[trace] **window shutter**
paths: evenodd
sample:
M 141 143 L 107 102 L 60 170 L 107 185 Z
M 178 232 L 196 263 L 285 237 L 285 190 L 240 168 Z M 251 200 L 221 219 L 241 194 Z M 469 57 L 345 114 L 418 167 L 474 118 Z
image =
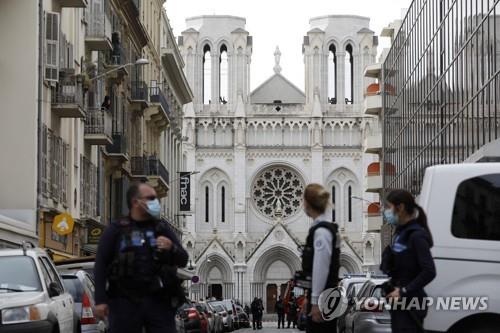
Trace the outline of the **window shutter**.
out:
M 45 80 L 58 82 L 59 62 L 59 33 L 60 35 L 59 26 L 59 13 L 50 12 L 46 12 L 45 15 Z

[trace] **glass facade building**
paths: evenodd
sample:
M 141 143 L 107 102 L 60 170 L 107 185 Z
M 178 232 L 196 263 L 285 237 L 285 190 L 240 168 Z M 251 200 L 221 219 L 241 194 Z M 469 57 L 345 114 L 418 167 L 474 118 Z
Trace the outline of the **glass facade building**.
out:
M 481 148 L 499 138 L 500 106 L 500 0 L 414 0 L 411 5 L 383 65 L 382 77 L 384 94 L 383 103 L 383 116 L 384 130 L 383 147 L 384 189 L 405 188 L 415 194 L 419 194 L 426 167 L 437 164 L 458 163 L 466 161 Z

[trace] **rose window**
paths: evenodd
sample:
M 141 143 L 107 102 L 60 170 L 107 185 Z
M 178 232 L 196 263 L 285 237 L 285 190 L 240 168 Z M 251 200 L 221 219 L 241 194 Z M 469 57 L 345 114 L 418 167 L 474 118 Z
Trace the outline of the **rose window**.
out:
M 285 167 L 271 167 L 261 172 L 256 178 L 252 187 L 253 201 L 258 211 L 268 217 L 273 218 L 276 216 L 276 212 L 281 210 L 283 218 L 289 217 L 297 213 L 301 208 L 302 198 L 304 185 L 300 176 L 294 171 Z

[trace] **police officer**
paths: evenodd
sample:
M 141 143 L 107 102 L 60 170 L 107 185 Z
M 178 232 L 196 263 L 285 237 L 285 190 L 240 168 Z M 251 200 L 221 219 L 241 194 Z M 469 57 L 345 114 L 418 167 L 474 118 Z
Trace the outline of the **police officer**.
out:
M 100 239 L 95 264 L 95 285 L 96 315 L 102 318 L 109 314 L 110 333 L 142 333 L 144 328 L 150 333 L 158 333 L 175 332 L 175 307 L 183 301 L 184 293 L 176 274 L 177 267 L 185 267 L 188 260 L 188 254 L 182 247 L 174 232 L 166 224 L 159 221 L 160 211 L 160 204 L 154 189 L 145 183 L 132 184 L 127 192 L 128 216 L 110 224 Z
M 304 209 L 306 214 L 314 220 L 308 234 L 302 256 L 302 267 L 304 275 L 312 277 L 312 285 L 311 292 L 307 292 L 307 333 L 336 333 L 336 320 L 324 321 L 318 305 L 318 299 L 322 291 L 328 288 L 335 288 L 338 284 L 338 278 L 340 247 L 340 239 L 338 233 L 338 226 L 334 223 L 332 223 L 330 217 L 325 214 L 326 210 L 329 205 L 330 195 L 323 186 L 316 184 L 310 184 L 306 186 L 304 194 Z
M 394 190 L 388 194 L 386 201 L 386 208 L 384 212 L 384 217 L 387 223 L 396 227 L 393 244 L 388 246 L 383 253 L 380 269 L 391 278 L 384 288 L 388 298 L 393 307 L 390 312 L 391 316 L 392 333 L 410 333 L 423 332 L 423 321 L 427 312 L 424 287 L 433 280 L 436 274 L 434 262 L 430 250 L 433 243 L 431 234 L 427 224 L 427 219 L 424 211 L 415 201 L 411 193 L 405 190 Z M 406 307 L 413 301 L 413 308 Z

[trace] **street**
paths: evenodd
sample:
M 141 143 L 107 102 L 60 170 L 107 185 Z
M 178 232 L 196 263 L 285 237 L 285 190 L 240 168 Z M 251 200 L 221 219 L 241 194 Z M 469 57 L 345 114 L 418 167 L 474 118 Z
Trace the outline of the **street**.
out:
M 272 321 L 268 322 L 263 322 L 263 328 L 260 330 L 256 330 L 256 332 L 269 333 L 277 333 L 281 332 L 292 333 L 296 333 L 300 332 L 297 328 L 293 329 L 293 328 L 278 329 L 277 326 L 277 321 Z M 248 333 L 253 332 L 253 328 L 246 328 L 236 331 L 239 332 L 244 333 Z

